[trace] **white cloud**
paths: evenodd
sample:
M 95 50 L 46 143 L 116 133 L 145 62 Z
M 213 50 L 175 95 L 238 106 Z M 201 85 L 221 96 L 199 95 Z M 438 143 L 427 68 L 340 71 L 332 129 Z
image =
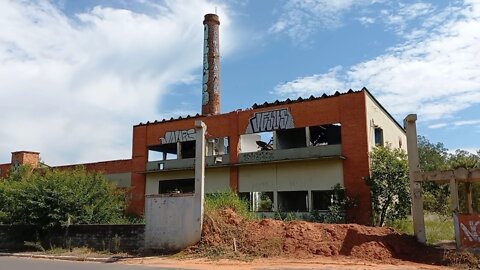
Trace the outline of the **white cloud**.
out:
M 335 28 L 342 25 L 342 15 L 351 9 L 356 6 L 362 6 L 374 3 L 376 1 L 358 0 L 337 0 L 333 1 L 327 0 L 288 0 L 284 6 L 278 20 L 270 27 L 269 32 L 274 33 L 285 33 L 295 42 L 299 43 L 305 41 L 311 34 L 319 29 L 326 28 Z
M 460 120 L 447 123 L 439 123 L 431 125 L 428 126 L 428 128 L 434 129 L 438 128 L 447 127 L 453 128 L 463 126 L 479 126 L 480 128 L 480 120 L 476 119 L 478 120 Z
M 331 69 L 325 74 L 320 74 L 299 78 L 295 80 L 277 85 L 272 93 L 278 92 L 283 94 L 282 95 L 296 96 L 300 93 L 309 93 L 314 95 L 318 95 L 322 93 L 329 92 L 333 92 L 337 90 L 341 91 L 345 89 L 346 85 L 344 82 L 338 79 L 342 70 L 342 66 L 338 66 Z
M 142 1 L 149 9 L 148 15 L 127 10 L 97 6 L 72 18 L 68 17 L 58 8 L 50 2 L 0 1 L 0 94 L 2 102 L 2 113 L 0 119 L 0 161 L 9 162 L 9 152 L 17 150 L 27 150 L 40 151 L 45 161 L 50 164 L 60 164 L 121 158 L 130 158 L 132 125 L 143 121 L 160 118 L 158 102 L 171 88 L 173 84 L 188 82 L 198 75 L 192 72 L 202 64 L 203 34 L 202 20 L 205 13 L 217 7 L 222 21 L 221 34 L 222 51 L 224 55 L 231 51 L 235 42 L 229 33 L 233 33 L 227 7 L 218 3 L 212 3 L 205 0 L 188 1 L 166 1 L 160 5 L 149 1 Z
M 347 88 L 360 88 L 364 85 L 373 92 L 377 97 L 392 113 L 403 116 L 409 113 L 416 112 L 422 120 L 431 120 L 449 117 L 462 110 L 480 103 L 480 63 L 478 59 L 480 52 L 480 1 L 466 5 L 462 5 L 457 8 L 461 11 L 455 16 L 447 16 L 425 35 L 420 39 L 406 40 L 405 43 L 389 49 L 386 53 L 371 60 L 357 64 L 345 69 L 342 73 L 338 72 L 332 75 L 331 71 L 294 80 L 295 85 L 301 85 L 304 80 L 309 83 L 307 88 L 289 88 L 289 82 L 276 86 L 275 91 L 278 95 L 299 96 L 307 96 L 313 93 L 318 94 L 317 89 L 322 88 L 321 81 L 317 84 L 310 83 L 312 77 L 329 77 L 330 84 L 335 85 L 345 84 Z M 441 12 L 433 15 L 437 21 Z
M 357 18 L 357 19 L 362 25 L 367 26 L 371 24 L 375 23 L 376 19 L 372 17 L 368 17 L 365 16 L 361 17 Z

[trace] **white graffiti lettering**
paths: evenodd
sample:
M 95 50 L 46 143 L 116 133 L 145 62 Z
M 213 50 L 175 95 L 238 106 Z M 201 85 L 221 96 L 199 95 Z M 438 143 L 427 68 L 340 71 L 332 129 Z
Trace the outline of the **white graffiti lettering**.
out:
M 164 144 L 180 142 L 191 141 L 195 140 L 195 129 L 190 129 L 188 130 L 172 131 L 166 132 L 164 137 L 160 138 L 161 143 Z
M 279 109 L 279 110 L 260 112 L 255 113 L 253 117 L 249 119 L 249 124 L 246 131 L 247 134 L 254 133 L 270 131 L 281 129 L 287 129 L 294 128 L 294 124 L 292 115 L 288 109 Z
M 469 224 L 470 228 L 469 228 L 462 223 L 460 223 L 460 227 L 461 227 L 464 233 L 471 242 L 480 242 L 480 236 L 478 235 L 477 228 L 480 223 L 480 221 L 469 221 Z

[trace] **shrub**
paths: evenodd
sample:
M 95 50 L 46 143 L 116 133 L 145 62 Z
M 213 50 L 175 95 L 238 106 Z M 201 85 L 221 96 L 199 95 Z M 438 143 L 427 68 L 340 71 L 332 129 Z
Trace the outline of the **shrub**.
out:
M 99 173 L 88 173 L 82 166 L 71 170 L 57 170 L 45 169 L 32 172 L 20 170 L 11 174 L 9 178 L 3 181 L 0 186 L 0 223 L 17 224 L 26 224 L 39 225 L 45 228 L 59 225 L 64 226 L 75 224 L 117 223 L 123 219 L 123 213 L 125 202 L 124 192 L 118 190 Z

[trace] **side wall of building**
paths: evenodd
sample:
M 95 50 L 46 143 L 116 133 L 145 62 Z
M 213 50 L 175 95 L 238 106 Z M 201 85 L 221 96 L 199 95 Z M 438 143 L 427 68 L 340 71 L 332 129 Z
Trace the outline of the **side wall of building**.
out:
M 407 151 L 406 136 L 404 129 L 400 127 L 398 123 L 385 111 L 371 95 L 367 94 L 366 97 L 367 118 L 368 140 L 368 148 L 371 149 L 375 146 L 375 128 L 381 128 L 383 135 L 384 146 L 388 143 L 395 148 L 400 148 Z

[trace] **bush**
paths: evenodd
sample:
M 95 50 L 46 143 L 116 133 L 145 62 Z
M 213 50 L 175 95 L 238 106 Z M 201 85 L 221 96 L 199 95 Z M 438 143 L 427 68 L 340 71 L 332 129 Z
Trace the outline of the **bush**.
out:
M 388 145 L 385 147 L 375 147 L 370 154 L 371 162 L 371 176 L 365 180 L 370 187 L 372 194 L 372 200 L 374 219 L 374 225 L 383 226 L 386 221 L 392 221 L 398 219 L 405 219 L 410 210 L 410 197 L 409 188 L 408 167 L 405 152 L 401 149 L 393 149 Z
M 56 226 L 67 226 L 71 224 L 85 224 L 118 223 L 124 220 L 123 215 L 125 200 L 124 192 L 118 190 L 99 173 L 88 173 L 82 166 L 71 170 L 56 170 L 44 169 L 31 172 L 31 170 L 17 170 L 11 173 L 10 177 L 0 183 L 0 223 L 9 224 L 26 224 L 39 225 L 45 228 Z
M 208 214 L 218 211 L 222 209 L 230 208 L 240 215 L 248 219 L 253 218 L 253 214 L 249 210 L 248 202 L 239 198 L 235 192 L 231 191 L 231 192 L 218 193 L 214 193 L 206 194 L 205 201 L 205 213 Z

